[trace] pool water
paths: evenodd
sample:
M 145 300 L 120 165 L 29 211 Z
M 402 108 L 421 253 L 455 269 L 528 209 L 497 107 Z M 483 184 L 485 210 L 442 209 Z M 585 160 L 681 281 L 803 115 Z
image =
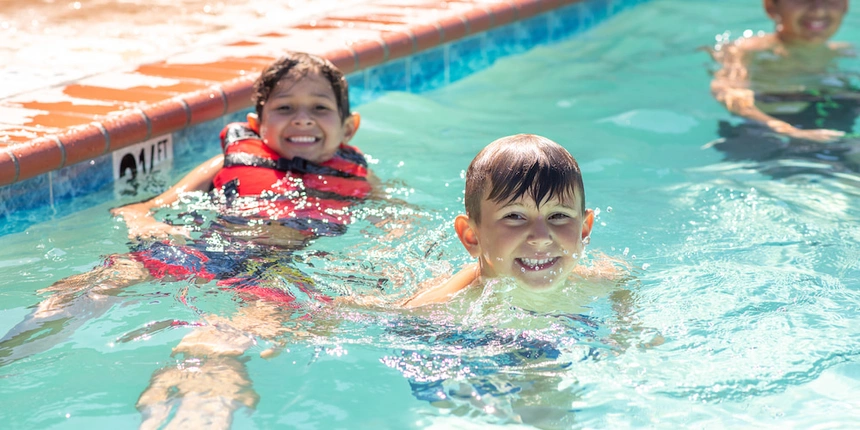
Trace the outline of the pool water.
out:
M 709 94 L 711 58 L 699 48 L 712 45 L 717 35 L 772 29 L 757 1 L 655 0 L 626 12 L 573 39 L 498 61 L 493 67 L 438 90 L 421 94 L 389 93 L 359 107 L 363 127 L 353 142 L 373 158 L 372 168 L 409 207 L 370 202 L 361 214 L 385 214 L 407 225 L 402 236 L 392 237 L 361 219 L 344 236 L 320 239 L 295 255 L 295 267 L 315 277 L 320 288 L 331 295 L 385 293 L 394 298 L 409 296 L 421 281 L 469 261 L 449 226 L 462 207 L 463 171 L 481 147 L 501 136 L 525 132 L 543 135 L 563 144 L 579 161 L 584 176 L 587 206 L 599 210 L 586 262 L 601 253 L 630 262 L 632 275 L 607 292 L 591 294 L 571 313 L 542 314 L 511 306 L 493 294 L 422 313 L 308 306 L 284 317 L 293 332 L 274 339 L 259 337 L 243 365 L 259 399 L 255 410 L 239 409 L 234 418 L 235 428 L 485 428 L 491 424 L 514 426 L 517 416 L 546 427 L 849 428 L 860 419 L 860 241 L 857 172 L 834 175 L 823 169 L 775 176 L 773 166 L 812 162 L 807 160 L 730 160 L 714 146 L 720 121 L 735 121 Z M 194 327 L 151 322 L 197 322 L 209 315 L 231 316 L 244 304 L 212 283 L 152 282 L 125 289 L 106 312 L 88 320 L 85 309 L 74 332 L 54 337 L 56 345 L 0 367 L 0 419 L 11 428 L 135 427 L 141 420 L 134 404 L 156 370 L 184 365 L 170 350 Z M 104 255 L 128 252 L 124 225 L 108 216 L 107 208 L 145 197 L 141 194 L 62 215 L 0 239 L 0 332 L 14 327 L 42 297 L 36 291 L 70 275 L 86 272 L 103 261 Z M 836 39 L 860 41 L 858 14 L 851 12 Z M 839 66 L 850 73 L 860 72 L 857 59 L 847 59 Z M 283 343 L 280 355 L 262 360 L 260 352 Z M 175 165 L 174 180 L 192 166 Z M 180 221 L 182 209 L 164 213 Z M 432 401 L 441 389 L 449 398 Z

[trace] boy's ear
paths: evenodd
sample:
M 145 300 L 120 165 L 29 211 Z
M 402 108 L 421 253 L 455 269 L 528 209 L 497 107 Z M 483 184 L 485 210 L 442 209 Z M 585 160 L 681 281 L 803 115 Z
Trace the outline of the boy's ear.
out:
M 256 113 L 252 112 L 247 114 L 246 118 L 250 128 L 256 132 L 259 133 L 259 119 Z
M 594 218 L 594 212 L 590 209 L 586 209 L 582 225 L 582 240 L 585 241 L 590 235 L 593 226 Z
M 763 0 L 763 5 L 766 12 L 772 19 L 776 19 L 778 12 L 773 0 Z
M 478 257 L 480 254 L 480 248 L 476 231 L 474 224 L 468 216 L 460 214 L 454 219 L 454 225 L 455 231 L 461 242 L 472 257 Z
M 350 116 L 345 119 L 343 124 L 344 130 L 344 144 L 348 143 L 354 136 L 357 131 L 359 127 L 361 118 L 359 113 L 353 112 Z

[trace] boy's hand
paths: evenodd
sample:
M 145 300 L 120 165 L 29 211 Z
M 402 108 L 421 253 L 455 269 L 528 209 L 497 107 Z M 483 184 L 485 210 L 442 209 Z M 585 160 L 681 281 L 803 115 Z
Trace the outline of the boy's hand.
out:
M 797 139 L 801 139 L 824 143 L 836 141 L 846 134 L 842 131 L 826 129 L 810 129 L 806 130 L 797 128 L 787 123 L 780 121 L 770 121 L 767 125 L 775 131 L 786 136 Z
M 167 239 L 173 237 L 179 237 L 190 238 L 190 234 L 187 228 L 183 226 L 174 226 L 156 220 L 148 211 L 142 212 L 127 206 L 127 207 L 112 209 L 111 214 L 115 216 L 122 216 L 129 230 L 128 235 L 129 239 L 133 240 L 146 239 Z

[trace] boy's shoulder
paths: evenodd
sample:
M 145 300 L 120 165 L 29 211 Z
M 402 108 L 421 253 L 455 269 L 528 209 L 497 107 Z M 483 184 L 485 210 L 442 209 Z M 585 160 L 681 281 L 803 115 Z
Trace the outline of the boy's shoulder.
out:
M 480 275 L 479 265 L 476 263 L 471 263 L 466 265 L 459 271 L 449 278 L 445 279 L 435 279 L 422 286 L 421 291 L 399 304 L 405 308 L 415 308 L 427 305 L 448 302 L 451 297 L 476 284 Z

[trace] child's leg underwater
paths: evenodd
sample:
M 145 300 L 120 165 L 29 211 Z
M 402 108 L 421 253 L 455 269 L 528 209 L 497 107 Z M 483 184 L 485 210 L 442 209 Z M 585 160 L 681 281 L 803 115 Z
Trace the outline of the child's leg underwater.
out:
M 206 316 L 204 325 L 196 328 L 187 334 L 173 350 L 173 355 L 180 354 L 184 357 L 181 363 L 162 368 L 153 373 L 149 385 L 138 399 L 137 406 L 143 417 L 141 428 L 229 428 L 233 412 L 244 406 L 252 410 L 260 400 L 248 375 L 243 354 L 256 343 L 255 337 L 275 338 L 289 331 L 283 322 L 291 315 L 281 305 L 263 300 L 252 301 L 237 314 L 229 319 L 213 315 Z
M 0 339 L 0 366 L 48 350 L 68 337 L 87 321 L 103 314 L 119 300 L 116 294 L 123 289 L 150 279 L 149 273 L 142 264 L 125 256 L 115 255 L 110 258 L 108 263 L 89 272 L 68 277 L 38 292 L 53 294 L 39 303 L 32 312 Z

